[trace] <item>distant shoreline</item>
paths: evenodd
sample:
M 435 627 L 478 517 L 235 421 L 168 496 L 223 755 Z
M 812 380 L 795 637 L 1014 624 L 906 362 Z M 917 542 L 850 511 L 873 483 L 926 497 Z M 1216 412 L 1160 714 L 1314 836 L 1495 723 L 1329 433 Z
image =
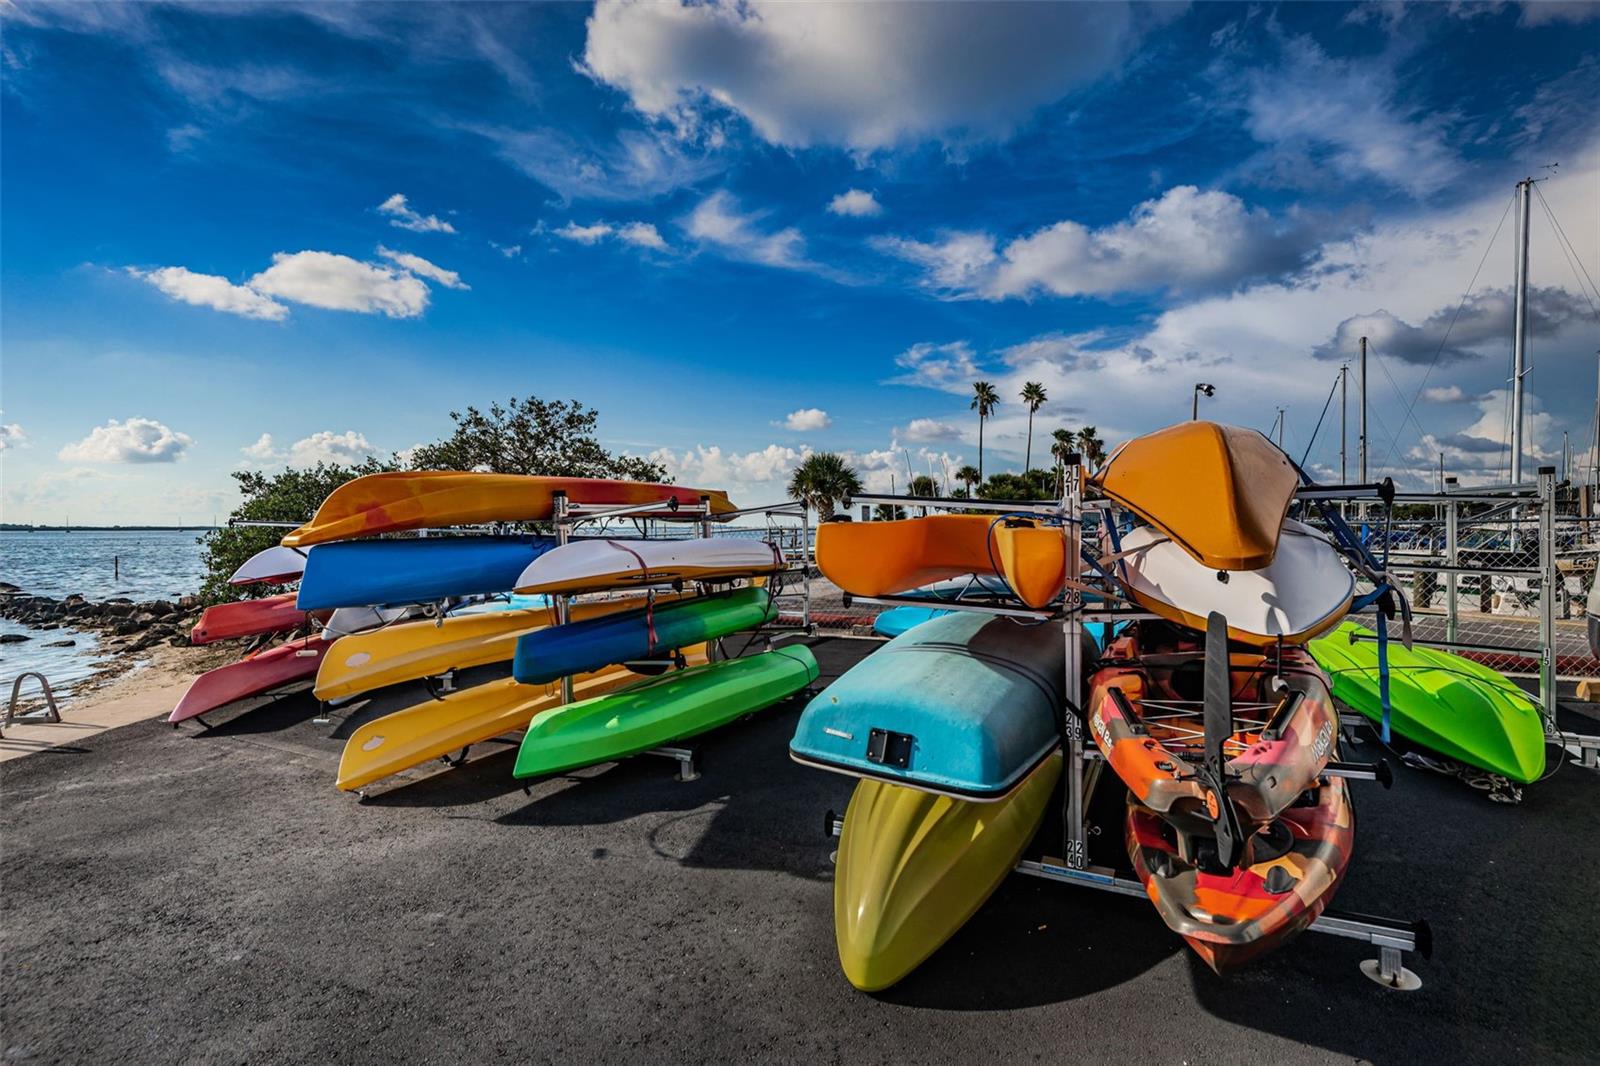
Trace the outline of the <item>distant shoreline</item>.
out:
M 73 526 L 51 525 L 32 525 L 9 523 L 0 523 L 0 532 L 130 532 L 151 531 L 206 532 L 222 527 L 209 526 L 135 525 L 117 525 L 101 526 L 87 525 Z

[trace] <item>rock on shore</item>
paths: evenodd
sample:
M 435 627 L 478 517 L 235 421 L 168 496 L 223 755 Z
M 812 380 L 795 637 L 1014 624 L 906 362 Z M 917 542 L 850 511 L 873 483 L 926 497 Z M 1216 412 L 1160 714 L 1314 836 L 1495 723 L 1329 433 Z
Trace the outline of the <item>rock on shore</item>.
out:
M 126 598 L 114 598 L 97 604 L 76 593 L 59 600 L 46 596 L 29 594 L 8 584 L 0 583 L 0 617 L 42 631 L 70 628 L 95 631 L 102 635 L 102 646 L 109 652 L 140 652 L 162 643 L 177 646 L 189 646 L 189 634 L 200 612 L 198 597 L 186 596 L 177 601 L 157 600 L 136 602 Z M 13 639 L 27 640 L 23 635 L 16 634 Z

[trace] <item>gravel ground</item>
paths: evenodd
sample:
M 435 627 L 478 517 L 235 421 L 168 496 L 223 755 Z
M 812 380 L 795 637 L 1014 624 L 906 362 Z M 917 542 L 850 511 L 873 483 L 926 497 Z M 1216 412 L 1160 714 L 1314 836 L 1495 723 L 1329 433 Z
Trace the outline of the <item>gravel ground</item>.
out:
M 299 696 L 196 732 L 143 723 L 5 764 L 0 782 L 0 1052 L 8 1062 L 784 1060 L 839 1062 L 1079 1060 L 1156 1062 L 1595 1061 L 1600 1055 L 1600 928 L 1593 889 L 1600 877 L 1600 777 L 1568 766 L 1513 807 L 1490 803 L 1458 781 L 1404 769 L 1391 793 L 1359 782 L 1357 852 L 1336 907 L 1431 921 L 1437 943 L 1433 960 L 1412 960 L 1425 986 L 1410 995 L 1380 990 L 1357 971 L 1366 945 L 1312 934 L 1229 979 L 1212 976 L 1143 902 L 1013 876 L 963 931 L 901 985 L 877 997 L 854 992 L 837 969 L 831 925 L 831 842 L 822 835 L 823 811 L 844 809 L 852 782 L 788 761 L 798 699 L 706 738 L 702 778 L 680 784 L 671 763 L 648 757 L 539 783 L 527 794 L 510 779 L 511 745 L 483 745 L 464 768 L 411 773 L 363 802 L 332 788 L 339 749 L 355 718 L 333 729 L 311 723 L 316 704 Z M 827 681 L 873 647 L 861 641 L 824 641 L 815 646 Z M 363 718 L 418 697 L 398 691 L 358 712 Z

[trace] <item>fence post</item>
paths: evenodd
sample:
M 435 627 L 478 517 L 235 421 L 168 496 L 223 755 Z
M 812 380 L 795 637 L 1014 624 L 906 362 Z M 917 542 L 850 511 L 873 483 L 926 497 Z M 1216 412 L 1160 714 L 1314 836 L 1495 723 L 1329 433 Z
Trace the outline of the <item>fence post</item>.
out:
M 1556 713 L 1555 608 L 1557 572 L 1555 546 L 1555 466 L 1540 466 L 1538 473 L 1538 486 L 1540 503 L 1539 524 L 1539 560 L 1540 582 L 1539 609 L 1539 636 L 1541 648 L 1539 681 L 1541 705 L 1547 732 L 1556 730 Z
M 1446 641 L 1453 643 L 1458 642 L 1458 586 L 1459 576 L 1454 569 L 1459 563 L 1458 550 L 1459 528 L 1459 503 L 1452 498 L 1445 504 L 1445 563 L 1450 569 L 1446 574 Z M 1447 492 L 1455 487 L 1457 478 L 1446 478 Z

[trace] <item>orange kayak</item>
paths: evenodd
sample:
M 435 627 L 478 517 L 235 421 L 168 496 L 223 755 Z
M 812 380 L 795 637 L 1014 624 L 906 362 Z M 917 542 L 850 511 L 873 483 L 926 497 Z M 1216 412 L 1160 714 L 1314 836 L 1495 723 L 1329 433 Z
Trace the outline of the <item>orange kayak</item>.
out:
M 1038 609 L 1047 605 L 1063 590 L 1067 574 L 1068 552 L 1078 552 L 1076 530 L 1028 519 L 1005 516 L 949 514 L 899 520 L 863 522 L 835 521 L 820 525 L 816 540 L 817 565 L 828 579 L 849 594 L 869 597 L 896 594 L 939 581 L 971 574 L 990 575 L 1001 577 L 1024 604 Z
M 1121 445 L 1089 480 L 1093 487 L 1164 532 L 1193 557 L 1214 570 L 1257 570 L 1273 562 L 1282 525 L 1299 486 L 1299 475 L 1287 456 L 1258 431 L 1194 420 L 1148 434 Z
M 623 506 L 675 501 L 680 505 L 696 505 L 705 496 L 714 515 L 735 510 L 725 493 L 663 484 L 609 479 L 545 477 L 471 472 L 413 471 L 374 474 L 357 478 L 337 488 L 323 501 L 312 520 L 283 537 L 283 546 L 300 547 L 339 540 L 423 528 L 550 519 L 556 494 L 565 493 L 571 502 L 599 506 Z

